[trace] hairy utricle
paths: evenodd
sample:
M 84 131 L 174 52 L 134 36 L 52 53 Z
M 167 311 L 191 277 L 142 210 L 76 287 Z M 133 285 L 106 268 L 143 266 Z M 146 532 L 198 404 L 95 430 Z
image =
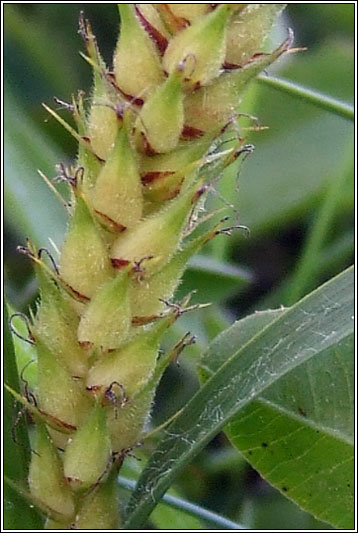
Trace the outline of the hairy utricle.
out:
M 89 99 L 80 92 L 69 107 L 77 128 L 79 143 L 77 159 L 62 174 L 69 188 L 68 225 L 57 269 L 50 270 L 32 249 L 40 290 L 37 312 L 32 318 L 31 334 L 37 349 L 37 386 L 33 392 L 36 433 L 28 480 L 30 493 L 48 516 L 46 527 L 50 529 L 118 529 L 120 524 L 116 477 L 125 457 L 142 439 L 149 419 L 156 388 L 163 373 L 177 351 L 157 356 L 162 337 L 185 310 L 189 300 L 175 302 L 175 293 L 190 257 L 220 232 L 220 221 L 210 226 L 204 203 L 212 184 L 211 161 L 215 160 L 215 171 L 218 175 L 232 162 L 244 143 L 238 124 L 241 100 L 250 81 L 290 48 L 291 36 L 272 53 L 262 52 L 262 47 L 284 4 L 119 4 L 120 31 L 112 65 L 105 64 L 88 21 L 81 18 L 80 30 L 85 42 L 87 62 L 93 70 L 93 88 Z M 221 138 L 230 131 L 236 142 L 221 150 Z

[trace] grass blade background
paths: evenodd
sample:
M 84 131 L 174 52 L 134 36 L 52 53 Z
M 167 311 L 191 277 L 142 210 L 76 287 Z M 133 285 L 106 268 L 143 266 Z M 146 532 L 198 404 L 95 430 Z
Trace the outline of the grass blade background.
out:
M 59 151 L 54 148 L 50 140 L 43 135 L 36 127 L 32 120 L 23 112 L 17 102 L 12 97 L 8 88 L 6 94 L 4 152 L 5 150 L 4 172 L 5 178 L 4 183 L 5 205 L 6 203 L 5 220 L 15 232 L 24 238 L 26 236 L 33 240 L 36 245 L 48 246 L 48 238 L 51 237 L 58 245 L 62 240 L 65 228 L 65 211 L 53 194 L 48 188 L 37 173 L 38 168 L 50 177 L 55 175 L 55 165 L 60 159 Z
M 338 343 L 353 331 L 352 315 L 353 311 L 353 269 L 349 269 L 312 293 L 276 320 L 242 348 L 237 350 L 237 339 L 233 338 L 231 345 L 231 357 L 192 399 L 181 414 L 167 430 L 167 435 L 158 446 L 140 479 L 136 490 L 130 502 L 128 518 L 125 528 L 135 529 L 141 526 L 153 509 L 157 500 L 162 496 L 185 465 L 243 408 L 263 392 L 267 388 L 289 372 Z

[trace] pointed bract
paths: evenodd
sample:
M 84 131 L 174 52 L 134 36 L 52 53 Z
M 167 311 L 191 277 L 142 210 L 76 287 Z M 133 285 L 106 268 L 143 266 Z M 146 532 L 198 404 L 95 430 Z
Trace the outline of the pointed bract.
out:
M 85 375 L 88 369 L 88 359 L 86 354 L 79 344 L 77 338 L 77 329 L 79 322 L 78 316 L 70 305 L 69 298 L 53 281 L 49 276 L 46 271 L 38 267 L 36 271 L 41 297 L 41 301 L 34 326 L 34 330 L 35 336 L 39 336 L 56 356 L 59 361 L 63 363 L 71 375 L 81 377 Z
M 141 437 L 145 427 L 150 418 L 151 409 L 155 392 L 153 389 L 149 390 L 144 389 L 142 393 L 139 393 L 138 397 L 128 401 L 124 407 L 120 411 L 118 415 L 113 409 L 109 415 L 108 422 L 111 434 L 111 440 L 113 452 L 120 452 L 130 449 L 140 442 Z
M 244 8 L 236 13 L 233 17 L 228 27 L 227 42 L 227 50 L 225 60 L 227 63 L 235 65 L 242 65 L 252 58 L 255 53 L 260 52 L 262 45 L 268 36 L 279 15 L 285 7 L 285 4 L 268 4 L 246 4 Z
M 98 177 L 93 191 L 92 200 L 93 206 L 97 214 L 103 215 L 123 229 L 131 227 L 139 221 L 142 215 L 143 205 L 143 200 L 141 182 L 138 166 L 131 145 L 128 133 L 128 128 L 124 125 L 118 133 L 112 150 Z
M 143 332 L 137 336 L 126 345 L 114 352 L 99 360 L 89 371 L 86 384 L 89 389 L 102 391 L 113 385 L 114 390 L 120 385 L 120 392 L 124 395 L 126 400 L 130 400 L 133 393 L 140 390 L 148 380 L 155 367 L 160 342 L 163 335 L 173 320 L 167 317 L 162 319 L 148 330 Z
M 120 127 L 120 123 L 115 110 L 112 106 L 110 102 L 102 97 L 94 95 L 90 115 L 88 129 L 91 145 L 95 154 L 105 161 L 113 149 L 117 133 Z
M 177 147 L 184 125 L 184 111 L 183 102 L 182 79 L 183 72 L 180 67 L 170 75 L 164 84 L 159 87 L 144 105 L 136 122 L 136 131 L 137 143 L 145 154 L 147 148 L 156 153 L 164 153 L 169 152 Z
M 62 251 L 60 265 L 60 274 L 64 281 L 76 292 L 88 299 L 91 298 L 98 288 L 112 276 L 112 268 L 109 260 L 106 246 L 87 206 L 82 196 L 76 195 L 76 202 L 73 215 L 70 222 L 68 231 Z
M 30 465 L 28 481 L 30 489 L 32 495 L 43 503 L 51 511 L 57 513 L 65 519 L 74 517 L 75 511 L 75 504 L 69 487 L 64 476 L 62 462 L 56 449 L 48 433 L 44 424 L 38 422 L 36 436 L 36 453 L 33 453 Z
M 173 72 L 180 64 L 185 63 L 185 74 L 188 86 L 193 87 L 197 85 L 205 85 L 219 75 L 221 69 L 225 58 L 226 50 L 226 28 L 228 19 L 231 14 L 231 9 L 229 5 L 225 4 L 220 6 L 213 12 L 176 35 L 170 42 L 163 58 L 163 63 L 165 70 L 169 73 Z
M 224 127 L 237 114 L 239 104 L 250 81 L 260 72 L 271 64 L 281 55 L 288 50 L 291 44 L 291 38 L 289 38 L 278 48 L 271 54 L 259 54 L 241 68 L 236 70 L 231 70 L 221 75 L 220 78 L 208 87 L 203 87 L 187 97 L 185 104 L 185 115 L 188 124 L 208 132 L 212 127 L 213 122 Z
M 82 391 L 80 383 L 70 375 L 63 365 L 49 349 L 43 341 L 38 338 L 36 340 L 36 348 L 38 356 L 37 371 L 38 369 L 37 391 L 36 395 L 39 407 L 41 410 L 55 418 L 61 423 L 76 427 L 83 413 L 88 407 L 88 400 Z
M 105 160 L 108 156 L 113 146 L 119 126 L 120 126 L 115 107 L 116 101 L 113 87 L 111 86 L 107 77 L 107 71 L 106 66 L 99 52 L 96 41 L 93 35 L 88 22 L 87 23 L 87 48 L 93 63 L 93 71 L 94 85 L 90 112 L 88 119 L 88 135 L 90 138 L 91 145 L 96 155 Z
M 154 43 L 141 24 L 135 12 L 134 4 L 120 4 L 119 8 L 121 20 L 121 30 L 114 58 L 114 70 L 117 84 L 124 94 L 132 98 L 142 98 L 146 97 L 157 87 L 164 81 L 164 74 L 161 67 L 160 58 Z
M 205 243 L 215 236 L 215 230 L 209 230 L 207 233 L 185 244 L 183 248 L 176 253 L 163 269 L 151 276 L 142 280 L 133 280 L 130 287 L 130 292 L 131 310 L 134 317 L 149 317 L 157 314 L 163 311 L 167 305 L 163 302 L 171 300 L 189 260 Z
M 87 419 L 78 429 L 67 445 L 64 456 L 64 474 L 68 482 L 74 490 L 82 490 L 87 489 L 100 482 L 110 465 L 111 455 L 111 446 L 107 423 L 105 408 L 98 404 L 93 407 L 93 408 Z
M 158 270 L 164 266 L 173 255 L 178 247 L 181 239 L 181 233 L 187 221 L 195 203 L 200 195 L 200 191 L 194 190 L 190 190 L 171 201 L 167 207 L 161 211 L 149 217 L 133 228 L 124 233 L 114 244 L 111 251 L 112 261 L 120 264 L 124 262 L 142 262 L 146 260 L 145 266 L 146 270 L 153 272 Z
M 103 350 L 108 350 L 117 348 L 126 341 L 131 323 L 130 304 L 128 296 L 128 289 L 129 279 L 128 268 L 117 274 L 113 279 L 109 281 L 95 294 L 81 318 L 78 330 L 78 340 L 82 343 L 90 343 L 96 348 Z

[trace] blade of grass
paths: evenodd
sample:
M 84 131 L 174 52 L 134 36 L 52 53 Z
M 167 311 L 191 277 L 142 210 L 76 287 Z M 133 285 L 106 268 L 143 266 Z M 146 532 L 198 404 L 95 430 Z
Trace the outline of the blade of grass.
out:
M 313 223 L 310 229 L 304 246 L 302 255 L 299 260 L 292 280 L 290 284 L 286 289 L 282 304 L 289 306 L 298 301 L 314 284 L 317 277 L 317 267 L 321 252 L 328 234 L 332 227 L 337 210 L 344 182 L 350 172 L 354 172 L 354 168 L 349 168 L 348 173 L 346 168 L 342 168 L 339 172 L 336 173 L 336 178 L 329 181 L 329 186 Z M 343 159 L 349 162 L 349 167 L 351 167 L 351 154 L 353 154 L 353 145 L 349 145 L 347 152 L 348 157 Z
M 257 81 L 279 91 L 287 93 L 294 97 L 321 108 L 327 111 L 352 121 L 354 121 L 355 113 L 354 107 L 351 105 L 317 91 L 277 77 L 261 75 L 257 79 Z
M 6 224 L 24 241 L 26 236 L 38 246 L 47 245 L 49 236 L 58 244 L 62 241 L 65 228 L 65 216 L 63 208 L 53 194 L 43 182 L 37 172 L 37 168 L 42 169 L 46 175 L 53 175 L 53 167 L 61 156 L 49 139 L 41 132 L 33 121 L 22 108 L 20 103 L 14 98 L 10 86 L 5 86 L 6 100 L 4 147 L 5 156 L 4 161 L 4 168 L 5 218 Z
M 314 275 L 312 279 L 323 278 L 328 278 L 333 276 L 339 271 L 345 268 L 346 265 L 350 263 L 354 253 L 354 246 L 355 242 L 354 235 L 354 229 L 352 228 L 339 236 L 330 244 L 324 247 L 316 261 Z M 252 312 L 276 308 L 283 304 L 285 297 L 289 292 L 293 278 L 292 273 L 273 291 L 261 300 L 255 304 L 251 311 Z M 305 290 L 313 290 L 314 287 L 308 283 Z
M 28 20 L 17 6 L 7 4 L 4 8 L 4 14 L 5 22 L 4 27 L 6 31 L 6 38 L 12 42 L 18 50 L 18 54 L 24 55 L 29 66 L 33 65 L 31 73 L 35 81 L 37 75 L 41 74 L 42 80 L 46 80 L 50 89 L 54 89 L 60 93 L 67 94 L 75 87 L 74 83 L 73 76 L 64 76 L 63 71 L 57 67 L 63 60 L 63 49 L 53 45 L 50 55 L 46 44 L 53 39 L 52 35 L 41 21 L 32 19 L 30 25 Z M 16 91 L 20 88 L 16 86 Z

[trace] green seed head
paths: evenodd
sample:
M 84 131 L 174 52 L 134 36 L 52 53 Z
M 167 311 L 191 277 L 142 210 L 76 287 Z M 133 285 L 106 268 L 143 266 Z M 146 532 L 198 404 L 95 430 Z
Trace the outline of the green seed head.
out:
M 118 528 L 117 475 L 119 466 L 127 452 L 139 443 L 149 419 L 156 389 L 165 369 L 185 344 L 184 339 L 169 353 L 158 356 L 161 338 L 188 303 L 170 304 L 190 257 L 220 232 L 220 224 L 205 230 L 200 217 L 211 181 L 236 158 L 237 151 L 221 149 L 226 131 L 234 132 L 241 98 L 250 80 L 289 49 L 291 37 L 271 54 L 262 54 L 261 48 L 283 4 L 119 4 L 121 26 L 113 63 L 114 72 L 109 71 L 101 56 L 89 23 L 81 18 L 80 31 L 85 40 L 88 62 L 93 70 L 93 87 L 88 106 L 82 92 L 71 102 L 76 131 L 54 112 L 50 111 L 79 142 L 77 162 L 67 171 L 61 166 L 61 172 L 70 189 L 70 219 L 57 270 L 53 273 L 31 249 L 39 282 L 41 300 L 30 328 L 37 351 L 37 387 L 32 392 L 37 408 L 33 406 L 36 426 L 36 454 L 32 455 L 28 482 L 33 498 L 49 511 L 47 529 L 97 529 L 112 530 Z M 242 139 L 237 135 L 236 147 L 242 148 Z

